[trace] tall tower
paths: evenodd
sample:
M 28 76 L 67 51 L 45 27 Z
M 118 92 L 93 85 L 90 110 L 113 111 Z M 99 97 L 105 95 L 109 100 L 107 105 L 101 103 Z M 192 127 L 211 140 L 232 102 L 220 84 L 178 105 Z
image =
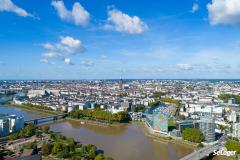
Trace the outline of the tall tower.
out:
M 122 76 L 119 81 L 119 89 L 122 90 L 123 88 L 123 81 Z

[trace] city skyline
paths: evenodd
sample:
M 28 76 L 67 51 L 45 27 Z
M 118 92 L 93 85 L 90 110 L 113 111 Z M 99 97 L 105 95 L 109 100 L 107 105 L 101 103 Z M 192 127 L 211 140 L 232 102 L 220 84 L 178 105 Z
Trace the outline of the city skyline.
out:
M 135 0 L 129 2 L 125 0 L 120 2 L 107 0 L 101 3 L 96 0 L 70 0 L 58 1 L 44 0 L 40 2 L 29 0 L 24 1 L 16 0 L 0 0 L 0 18 L 3 22 L 0 26 L 0 45 L 1 49 L 0 60 L 0 79 L 117 79 L 121 78 L 128 79 L 207 79 L 238 79 L 240 71 L 239 55 L 238 51 L 240 46 L 239 36 L 240 0 L 205 0 L 201 1 L 195 0 L 189 0 L 177 5 L 177 0 L 166 1 L 145 1 L 139 2 Z

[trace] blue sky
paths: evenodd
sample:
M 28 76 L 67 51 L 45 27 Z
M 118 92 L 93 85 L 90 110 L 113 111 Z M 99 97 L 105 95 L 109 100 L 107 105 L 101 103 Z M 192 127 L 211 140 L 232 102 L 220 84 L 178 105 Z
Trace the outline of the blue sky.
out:
M 240 72 L 240 0 L 185 0 L 180 2 L 176 0 L 130 0 L 65 0 L 61 1 L 49 0 L 36 1 L 32 0 L 0 0 L 0 79 L 93 79 L 142 78 L 239 78 Z

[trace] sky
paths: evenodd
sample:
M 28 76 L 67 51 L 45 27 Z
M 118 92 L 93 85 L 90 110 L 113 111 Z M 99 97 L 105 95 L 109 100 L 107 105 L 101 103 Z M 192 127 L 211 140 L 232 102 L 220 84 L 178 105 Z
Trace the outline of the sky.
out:
M 179 0 L 100 0 L 38 0 L 0 0 L 0 79 L 117 79 L 121 78 L 128 79 L 234 79 L 240 78 L 240 0 L 186 0 L 179 2 Z

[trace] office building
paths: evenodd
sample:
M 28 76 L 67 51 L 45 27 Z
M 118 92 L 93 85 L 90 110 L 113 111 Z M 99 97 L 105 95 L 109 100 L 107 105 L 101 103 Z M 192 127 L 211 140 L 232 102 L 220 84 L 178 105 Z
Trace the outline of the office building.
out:
M 0 119 L 0 137 L 7 136 L 9 133 L 9 123 L 7 118 L 5 117 L 7 116 L 1 116 Z
M 215 127 L 216 129 L 215 120 L 213 117 L 209 117 L 207 116 L 205 117 L 200 117 L 202 118 L 198 121 L 199 125 L 199 128 L 203 134 L 205 138 L 206 143 L 207 142 L 211 142 L 215 141 Z
M 23 128 L 24 126 L 24 117 L 22 116 L 11 115 L 7 117 L 9 122 L 9 132 L 12 133 L 17 131 Z

